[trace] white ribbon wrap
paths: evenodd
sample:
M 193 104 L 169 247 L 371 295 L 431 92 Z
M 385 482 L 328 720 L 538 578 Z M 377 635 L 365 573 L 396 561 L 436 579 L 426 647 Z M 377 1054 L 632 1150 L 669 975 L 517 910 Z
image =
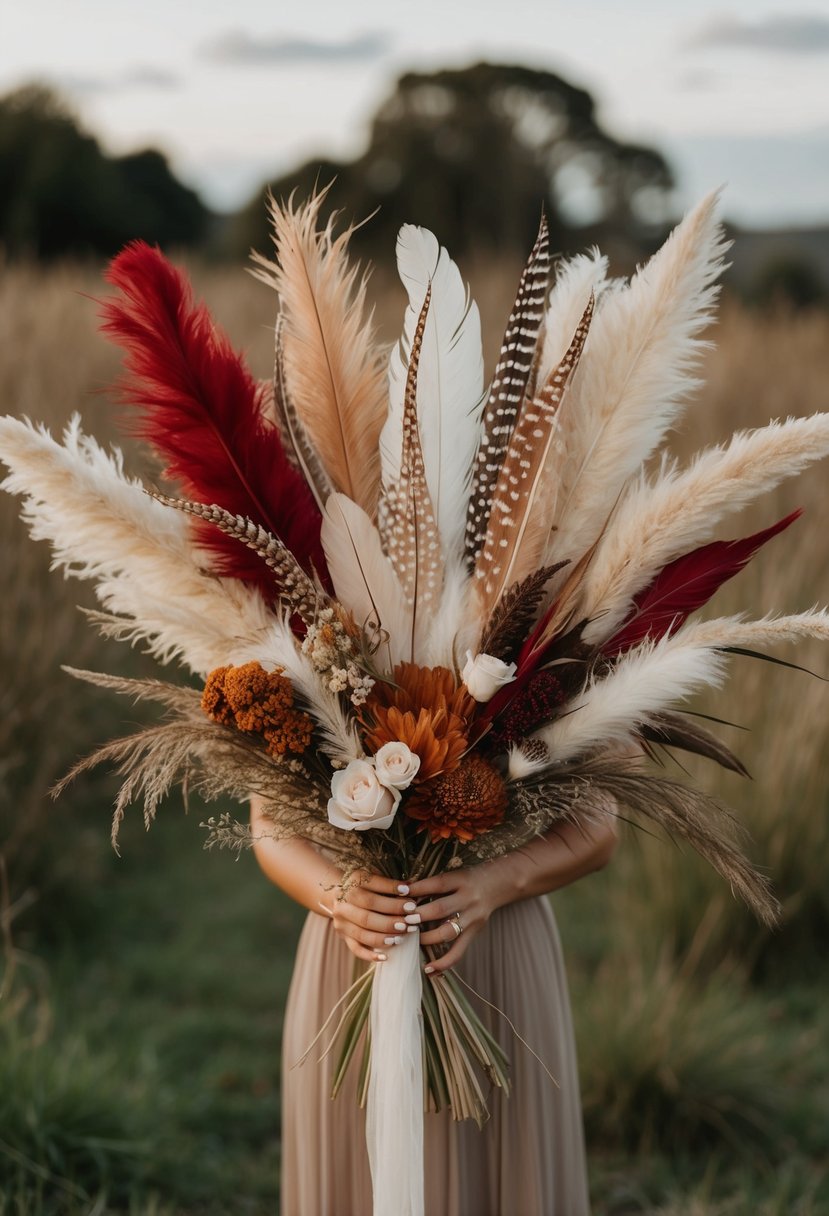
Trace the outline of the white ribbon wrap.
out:
M 398 946 L 389 949 L 387 960 L 377 965 L 373 984 L 370 1014 L 371 1060 L 367 1107 L 366 1135 L 373 1189 L 373 1216 L 424 1216 L 423 1105 L 423 1080 L 420 1011 L 422 982 L 418 933 L 407 933 Z

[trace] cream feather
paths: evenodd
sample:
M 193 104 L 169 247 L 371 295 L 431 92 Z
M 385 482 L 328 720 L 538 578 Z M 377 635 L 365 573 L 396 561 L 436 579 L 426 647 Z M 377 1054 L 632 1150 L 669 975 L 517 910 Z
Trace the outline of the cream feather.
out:
M 401 341 L 392 351 L 389 367 L 389 413 L 379 439 L 383 486 L 395 484 L 400 478 L 406 381 L 413 338 L 428 287 L 431 283 L 431 301 L 423 337 L 418 371 L 417 408 L 426 478 L 447 559 L 462 545 L 470 488 L 471 471 L 478 441 L 483 400 L 483 362 L 479 314 L 456 266 L 431 232 L 413 225 L 402 226 L 397 241 L 398 270 L 409 297 Z
M 149 652 L 164 663 L 178 657 L 200 676 L 221 663 L 234 662 L 241 649 L 263 635 L 273 617 L 260 595 L 237 580 L 218 578 L 203 569 L 203 558 L 191 542 L 188 520 L 149 498 L 140 482 L 124 475 L 120 451 L 106 452 L 80 430 L 80 419 L 75 415 L 65 430 L 62 445 L 54 440 L 46 429 L 8 415 L 0 420 L 0 456 L 10 470 L 2 487 L 27 499 L 21 513 L 35 540 L 49 540 L 54 551 L 53 568 L 62 568 L 66 576 L 95 580 L 97 597 L 110 615 L 92 614 L 106 633 L 133 642 L 147 642 Z
M 509 774 L 514 780 L 552 764 L 563 763 L 595 748 L 625 743 L 631 740 L 640 726 L 665 709 L 674 706 L 704 686 L 720 687 L 724 674 L 727 659 L 715 649 L 679 640 L 679 634 L 650 645 L 643 645 L 629 652 L 619 661 L 608 676 L 593 681 L 563 709 L 562 716 L 532 736 L 548 747 L 547 759 L 531 760 L 517 748 L 510 753 Z
M 707 196 L 683 221 L 647 265 L 638 271 L 628 286 L 611 285 L 600 300 L 587 351 L 561 413 L 561 443 L 551 450 L 550 474 L 559 491 L 552 517 L 554 527 L 544 560 L 577 559 L 594 540 L 624 486 L 661 443 L 685 401 L 699 383 L 694 374 L 706 344 L 701 335 L 711 318 L 718 290 L 716 283 L 728 245 L 717 220 L 718 192 Z M 544 348 L 552 359 L 561 338 Z
M 609 524 L 582 585 L 577 615 L 594 618 L 585 630 L 584 640 L 595 644 L 610 636 L 628 613 L 635 595 L 663 566 L 681 554 L 710 539 L 721 518 L 735 512 L 814 461 L 829 455 L 829 412 L 775 423 L 756 430 L 736 433 L 728 444 L 701 452 L 688 468 L 680 471 L 675 465 L 665 465 L 655 480 L 641 476 L 629 490 Z
M 350 717 L 339 696 L 326 688 L 308 657 L 302 653 L 291 630 L 288 616 L 272 619 L 265 634 L 245 647 L 236 663 L 256 660 L 268 667 L 279 666 L 291 681 L 294 689 L 308 706 L 321 733 L 320 748 L 334 760 L 345 764 L 364 755 L 357 732 L 355 720 Z
M 284 320 L 282 331 L 285 384 L 294 415 L 301 425 L 310 447 L 315 450 L 334 488 L 345 493 L 373 516 L 376 509 L 379 475 L 378 438 L 386 413 L 385 371 L 379 347 L 375 341 L 373 321 L 366 308 L 366 279 L 348 259 L 347 248 L 352 228 L 335 237 L 332 218 L 323 229 L 318 229 L 319 212 L 328 191 L 322 191 L 300 206 L 269 201 L 277 255 L 276 263 L 254 254 L 258 276 L 278 291 Z
M 335 493 L 328 500 L 323 519 L 321 537 L 328 567 L 338 601 L 351 612 L 357 624 L 372 635 L 379 629 L 386 637 L 378 653 L 378 659 L 389 671 L 399 661 L 410 656 L 412 613 L 394 569 L 383 551 L 378 531 L 366 513 L 345 495 Z
M 829 641 L 829 611 L 814 609 L 800 613 L 767 617 L 757 620 L 746 620 L 741 615 L 697 621 L 687 625 L 674 636 L 689 644 L 716 647 L 766 648 L 807 638 Z

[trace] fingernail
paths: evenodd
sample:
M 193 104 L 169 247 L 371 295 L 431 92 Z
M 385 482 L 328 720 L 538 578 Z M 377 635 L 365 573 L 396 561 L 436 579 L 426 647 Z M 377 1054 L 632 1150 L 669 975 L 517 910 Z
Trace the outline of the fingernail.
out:
M 402 932 L 404 932 L 407 927 L 405 923 L 401 921 L 397 921 L 394 925 L 395 930 Z
M 402 938 L 394 936 L 395 937 L 387 937 L 384 939 L 385 945 L 390 946 L 395 946 L 401 942 Z
M 421 915 L 418 913 L 411 913 L 405 917 L 406 922 L 410 925 L 417 925 L 421 923 Z
M 434 972 L 434 968 L 431 964 L 424 966 L 424 974 L 431 974 Z
M 379 952 L 375 952 L 375 957 L 377 961 L 387 961 L 387 955 L 378 951 Z
M 419 932 L 419 926 L 414 924 L 406 926 L 406 931 L 409 933 L 414 933 Z
M 408 885 L 404 883 L 399 883 L 397 889 L 400 895 L 405 895 L 409 894 L 410 889 Z
M 417 904 L 412 901 L 407 901 L 403 906 L 404 912 L 413 912 L 417 909 Z

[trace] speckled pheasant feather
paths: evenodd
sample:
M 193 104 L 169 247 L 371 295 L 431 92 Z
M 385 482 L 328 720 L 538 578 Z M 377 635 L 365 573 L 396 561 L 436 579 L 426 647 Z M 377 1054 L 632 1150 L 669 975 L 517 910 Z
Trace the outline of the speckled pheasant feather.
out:
M 208 505 L 151 493 L 152 497 L 162 504 L 213 524 L 224 533 L 237 539 L 258 555 L 267 567 L 273 571 L 279 594 L 291 611 L 301 618 L 306 625 L 311 624 L 329 596 L 303 571 L 291 553 L 279 539 L 247 517 L 233 514 L 214 504 Z
M 547 453 L 558 423 L 557 415 L 565 390 L 579 362 L 593 316 L 594 298 L 592 292 L 568 350 L 533 400 L 525 405 L 518 418 L 496 484 L 485 540 L 475 568 L 481 620 L 486 621 L 503 591 L 538 565 L 536 556 L 525 543 L 528 519 L 543 477 Z
M 515 302 L 509 318 L 483 415 L 482 428 L 474 466 L 466 525 L 465 550 L 470 568 L 477 561 L 484 541 L 494 492 L 513 430 L 525 396 L 531 398 L 535 391 L 535 380 L 550 272 L 549 232 L 546 217 L 542 216 L 537 238 L 521 277 Z
M 442 585 L 443 563 L 439 531 L 426 480 L 417 413 L 417 378 L 420 353 L 431 300 L 431 286 L 429 286 L 418 320 L 411 348 L 405 393 L 403 420 L 403 440 L 399 481 L 387 490 L 381 505 L 381 534 L 385 548 L 408 602 L 414 605 L 414 617 L 436 604 Z

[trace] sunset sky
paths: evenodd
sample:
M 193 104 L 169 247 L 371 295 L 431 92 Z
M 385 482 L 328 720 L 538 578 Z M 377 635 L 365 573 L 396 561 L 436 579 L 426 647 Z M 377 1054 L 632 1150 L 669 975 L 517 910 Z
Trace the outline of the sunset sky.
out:
M 0 91 L 37 78 L 63 88 L 88 128 L 111 150 L 124 151 L 152 143 L 166 151 L 178 173 L 220 209 L 239 206 L 262 180 L 314 155 L 352 156 L 364 147 L 369 117 L 402 71 L 464 66 L 483 58 L 551 69 L 594 93 L 604 125 L 617 137 L 655 144 L 676 168 L 681 204 L 725 180 L 727 213 L 747 226 L 829 223 L 829 0 L 803 8 L 736 0 L 723 7 L 693 0 L 584 0 L 580 3 L 419 0 L 417 4 L 359 0 L 349 5 L 318 0 L 303 5 L 245 0 L 183 4 L 164 0 L 74 0 L 0 0 Z

